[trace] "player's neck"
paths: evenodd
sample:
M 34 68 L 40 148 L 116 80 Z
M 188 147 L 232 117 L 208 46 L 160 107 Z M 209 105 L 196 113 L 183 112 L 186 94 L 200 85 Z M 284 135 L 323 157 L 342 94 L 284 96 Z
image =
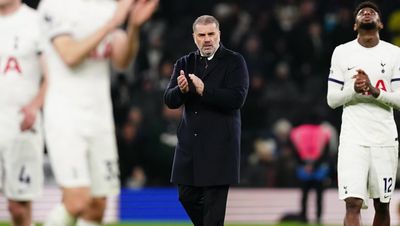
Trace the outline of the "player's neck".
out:
M 378 32 L 359 32 L 357 39 L 358 43 L 364 47 L 369 48 L 371 48 L 377 45 L 378 45 L 380 39 L 379 34 Z
M 0 5 L 0 16 L 6 16 L 11 14 L 17 11 L 18 9 L 21 5 L 21 1 L 12 1 L 9 3 L 4 5 Z

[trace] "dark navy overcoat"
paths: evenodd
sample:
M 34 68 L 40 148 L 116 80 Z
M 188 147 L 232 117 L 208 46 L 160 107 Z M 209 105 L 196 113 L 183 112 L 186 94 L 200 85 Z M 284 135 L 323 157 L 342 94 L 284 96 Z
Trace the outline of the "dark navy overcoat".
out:
M 235 184 L 239 183 L 240 171 L 240 152 L 241 122 L 240 109 L 245 101 L 249 85 L 249 76 L 245 60 L 240 54 L 227 49 L 221 45 L 211 60 L 201 57 L 199 51 L 192 52 L 176 61 L 170 82 L 164 94 L 165 104 L 170 108 L 178 108 L 183 106 L 183 115 L 179 126 L 177 130 L 178 142 L 175 152 L 172 170 L 171 182 L 175 184 L 198 186 L 210 186 Z M 187 74 L 193 73 L 204 81 L 204 91 L 202 96 L 198 95 Z M 189 82 L 190 92 L 183 94 L 180 90 L 176 81 L 182 69 Z

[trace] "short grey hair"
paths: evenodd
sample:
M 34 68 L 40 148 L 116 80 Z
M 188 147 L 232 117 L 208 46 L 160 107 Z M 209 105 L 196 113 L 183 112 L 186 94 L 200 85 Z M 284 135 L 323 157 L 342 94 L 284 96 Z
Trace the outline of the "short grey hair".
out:
M 195 27 L 197 24 L 201 24 L 205 25 L 213 23 L 216 24 L 217 29 L 219 30 L 219 23 L 217 19 L 213 16 L 209 15 L 203 15 L 199 17 L 194 21 L 194 22 L 192 26 L 193 32 L 195 31 Z

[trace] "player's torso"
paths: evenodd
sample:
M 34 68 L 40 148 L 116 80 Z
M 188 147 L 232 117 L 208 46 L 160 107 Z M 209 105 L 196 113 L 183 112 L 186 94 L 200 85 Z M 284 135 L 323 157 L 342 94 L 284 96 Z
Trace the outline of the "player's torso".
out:
M 11 15 L 0 18 L 0 107 L 0 124 L 2 128 L 8 127 L 3 124 L 16 124 L 15 119 L 19 119 L 18 112 L 21 107 L 28 103 L 37 93 L 40 85 L 41 75 L 39 60 L 40 44 L 38 18 L 36 13 L 23 4 L 16 12 Z
M 84 38 L 93 33 L 111 19 L 116 9 L 115 1 L 111 0 L 69 0 L 68 7 L 72 7 L 69 11 L 64 17 L 69 20 L 72 25 L 72 35 L 78 39 Z
M 110 20 L 113 15 L 116 8 L 115 0 L 69 0 L 65 2 L 63 0 L 62 3 L 65 7 L 62 17 L 63 23 L 68 24 L 69 30 L 67 31 L 72 38 L 78 41 L 86 38 L 94 33 L 108 21 Z M 104 66 L 107 65 L 111 52 L 111 43 L 112 39 L 111 35 L 107 35 L 100 43 L 95 50 L 93 50 L 87 58 L 79 65 L 75 69 L 77 70 L 66 70 L 64 73 L 72 75 L 76 73 L 83 77 L 89 77 L 94 76 L 93 74 L 101 72 L 103 73 L 108 73 L 108 70 L 103 70 Z M 56 58 L 60 58 L 56 52 L 51 51 L 51 54 L 55 55 Z M 57 68 L 64 71 L 64 70 L 69 68 Z M 104 71 L 99 71 L 99 68 Z M 97 74 L 95 77 L 99 77 Z
M 396 67 L 399 64 L 396 62 L 395 51 L 397 51 L 386 44 L 382 43 L 374 48 L 366 48 L 359 46 L 355 45 L 349 46 L 348 53 L 348 57 L 344 56 L 344 60 L 342 62 L 341 69 L 344 73 L 345 77 L 345 83 L 350 81 L 357 72 L 358 68 L 364 70 L 368 75 L 372 85 L 381 89 L 385 91 L 390 91 L 390 82 Z
M 341 134 L 341 141 L 346 142 L 348 141 L 370 146 L 391 145 L 396 143 L 397 131 L 393 115 L 393 109 L 380 103 L 370 96 L 363 96 L 357 95 L 357 98 L 355 98 L 344 106 L 343 112 Z M 346 52 L 342 53 L 342 59 L 340 67 L 344 75 L 344 83 L 350 83 L 354 80 L 353 76 L 357 74 L 357 70 L 362 69 L 368 76 L 373 86 L 387 92 L 391 92 L 391 80 L 395 71 L 399 64 L 398 59 L 398 49 L 382 41 L 376 47 L 370 48 L 365 48 L 361 46 L 353 41 L 353 42 L 344 47 Z
M 50 43 L 49 49 L 49 53 L 53 57 L 49 61 L 50 74 L 56 86 L 61 85 L 60 82 L 65 84 L 72 83 L 75 87 L 76 82 L 79 82 L 82 88 L 88 90 L 97 89 L 100 85 L 108 86 L 109 64 L 108 64 L 111 52 L 111 36 L 107 35 L 97 47 L 82 63 L 72 68 L 69 67 L 63 62 L 58 54 Z M 114 1 L 110 0 L 71 0 L 60 3 L 65 6 L 62 17 L 71 29 L 67 32 L 77 41 L 84 39 L 95 32 L 109 20 L 110 20 L 115 10 L 116 5 Z M 71 87 L 65 87 L 65 89 L 69 89 Z M 79 92 L 79 86 L 78 90 L 74 90 Z
M 12 101 L 12 103 L 25 104 L 27 99 L 29 99 L 36 94 L 41 77 L 39 58 L 40 47 L 39 46 L 39 28 L 36 13 L 23 6 L 13 15 L 4 18 L 0 16 L 0 29 L 1 33 L 0 38 L 0 94 L 1 92 L 0 98 L 4 98 L 4 95 L 8 96 L 8 101 Z
M 47 46 L 52 57 L 49 61 L 49 87 L 46 99 L 45 111 L 46 123 L 60 123 L 60 119 L 67 123 L 83 123 L 92 129 L 92 125 L 106 124 L 106 128 L 112 128 L 112 113 L 110 93 L 109 62 L 111 51 L 111 37 L 109 34 L 97 47 L 81 64 L 71 68 L 64 64 L 52 45 Z M 67 2 L 61 2 L 66 6 L 64 18 L 71 27 L 70 34 L 74 39 L 79 40 L 86 38 L 95 32 L 109 20 L 110 20 L 114 13 L 116 5 L 114 1 L 110 0 L 70 0 Z
M 71 0 L 70 4 L 73 9 L 65 17 L 70 21 L 72 29 L 72 35 L 75 39 L 80 40 L 88 37 L 109 21 L 113 15 L 116 8 L 115 0 Z M 111 54 L 111 46 L 112 36 L 108 34 L 90 54 L 82 64 L 77 66 L 73 73 L 76 73 L 90 81 L 99 81 L 99 78 L 104 79 L 105 76 L 108 81 L 109 69 L 109 61 Z

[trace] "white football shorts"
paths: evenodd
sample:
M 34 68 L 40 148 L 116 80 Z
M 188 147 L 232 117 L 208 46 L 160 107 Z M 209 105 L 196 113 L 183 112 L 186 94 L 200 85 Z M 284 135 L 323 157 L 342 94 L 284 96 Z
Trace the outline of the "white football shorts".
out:
M 43 187 L 43 159 L 44 145 L 42 131 L 34 127 L 36 129 L 24 132 L 20 132 L 0 142 L 0 186 L 2 189 L 5 196 L 9 199 L 16 201 L 30 201 L 37 197 L 41 196 Z
M 375 147 L 371 146 L 365 146 L 345 143 L 347 144 L 340 144 L 338 156 L 338 179 L 339 199 L 344 200 L 347 198 L 352 197 L 363 199 L 363 208 L 368 208 L 368 199 L 370 198 L 374 199 L 379 198 L 381 203 L 388 203 L 390 200 L 395 188 L 397 166 L 398 162 L 398 145 L 390 146 L 379 146 Z
M 97 130 L 93 128 L 90 131 L 82 125 L 76 125 L 74 126 L 46 126 L 46 131 L 45 135 L 48 152 L 53 171 L 57 182 L 60 186 L 65 188 L 86 187 L 90 187 L 92 196 L 97 197 L 101 197 L 118 194 L 120 189 L 119 178 L 118 156 L 116 146 L 115 135 L 113 131 Z M 81 126 L 83 128 L 72 128 Z

